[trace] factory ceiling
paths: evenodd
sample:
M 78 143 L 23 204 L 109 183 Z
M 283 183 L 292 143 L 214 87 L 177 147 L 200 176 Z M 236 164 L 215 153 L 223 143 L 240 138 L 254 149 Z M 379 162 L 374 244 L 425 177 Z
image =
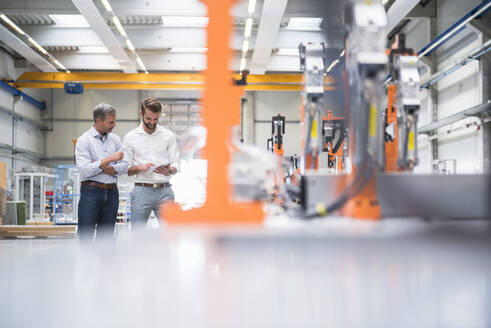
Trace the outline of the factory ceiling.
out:
M 206 6 L 198 0 L 165 1 L 155 0 L 53 0 L 46 1 L 30 0 L 18 1 L 0 0 L 0 10 L 8 19 L 0 19 L 4 28 L 0 33 L 1 45 L 11 53 L 15 52 L 35 65 L 40 71 L 53 71 L 53 67 L 60 71 L 122 71 L 127 73 L 152 72 L 200 71 L 206 68 L 206 27 L 208 22 Z M 334 60 L 344 48 L 344 1 L 306 0 L 257 0 L 252 11 L 248 0 L 239 0 L 232 10 L 234 27 L 230 47 L 235 51 L 229 67 L 235 71 L 245 68 L 257 74 L 268 72 L 299 72 L 298 44 L 302 42 L 324 42 L 329 49 L 328 56 Z M 27 53 L 26 46 L 37 53 L 28 58 L 19 52 Z M 7 20 L 15 24 L 24 34 L 12 27 Z

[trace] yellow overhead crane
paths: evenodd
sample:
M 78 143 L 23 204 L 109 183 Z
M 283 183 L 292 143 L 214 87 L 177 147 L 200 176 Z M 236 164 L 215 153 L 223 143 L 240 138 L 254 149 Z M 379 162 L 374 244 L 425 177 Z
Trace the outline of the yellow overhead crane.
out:
M 204 85 L 204 75 L 201 73 L 152 73 L 146 74 L 142 73 L 132 74 L 109 72 L 103 73 L 91 72 L 54 73 L 32 72 L 25 72 L 12 84 L 18 88 L 64 88 L 64 83 L 71 82 L 82 83 L 85 89 L 130 89 L 137 90 L 160 89 L 203 89 Z M 303 74 L 279 74 L 248 75 L 245 90 L 256 91 L 262 90 L 277 91 L 303 91 Z M 324 81 L 324 86 L 325 90 L 336 90 L 335 79 L 330 75 L 326 75 Z M 231 73 L 229 78 L 239 80 L 241 75 Z

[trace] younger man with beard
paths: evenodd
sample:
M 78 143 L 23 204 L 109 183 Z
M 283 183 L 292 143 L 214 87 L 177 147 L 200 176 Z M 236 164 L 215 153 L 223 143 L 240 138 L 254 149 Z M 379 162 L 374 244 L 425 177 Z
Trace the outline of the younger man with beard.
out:
M 174 195 L 169 182 L 172 175 L 177 173 L 179 166 L 179 151 L 175 133 L 158 124 L 162 109 L 162 104 L 155 98 L 151 97 L 144 100 L 141 105 L 140 112 L 142 124 L 128 133 L 123 139 L 122 148 L 125 153 L 125 158 L 129 163 L 128 176 L 136 175 L 135 186 L 131 202 L 131 216 L 132 226 L 135 230 L 144 227 L 152 210 L 158 216 L 159 205 L 164 201 L 174 201 Z

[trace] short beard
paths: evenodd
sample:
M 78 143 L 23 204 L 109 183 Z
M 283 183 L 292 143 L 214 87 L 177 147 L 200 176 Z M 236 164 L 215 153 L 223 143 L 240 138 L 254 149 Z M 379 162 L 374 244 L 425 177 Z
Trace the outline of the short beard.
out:
M 146 127 L 148 130 L 154 130 L 156 128 L 156 124 L 152 127 L 148 124 L 150 123 L 143 122 L 143 123 Z

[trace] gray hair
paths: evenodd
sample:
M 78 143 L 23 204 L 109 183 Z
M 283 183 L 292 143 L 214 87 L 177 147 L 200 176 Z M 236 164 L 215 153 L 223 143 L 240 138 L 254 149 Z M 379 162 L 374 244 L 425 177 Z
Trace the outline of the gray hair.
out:
M 111 115 L 116 115 L 116 111 L 111 105 L 104 103 L 100 103 L 95 107 L 93 111 L 93 117 L 95 122 L 97 118 L 104 120 L 108 114 Z

